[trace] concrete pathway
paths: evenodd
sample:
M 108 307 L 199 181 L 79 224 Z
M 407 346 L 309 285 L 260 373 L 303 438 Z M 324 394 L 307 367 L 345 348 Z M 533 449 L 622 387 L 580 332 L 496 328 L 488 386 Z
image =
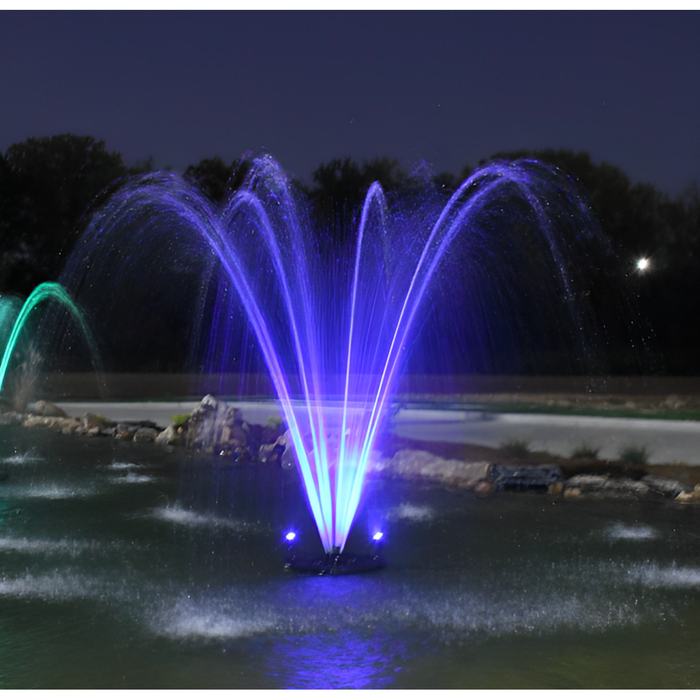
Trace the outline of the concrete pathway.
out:
M 700 422 L 638 419 L 519 414 L 501 414 L 466 411 L 433 411 L 421 409 L 400 410 L 393 420 L 393 430 L 397 435 L 419 439 L 473 444 L 496 448 L 506 441 L 519 440 L 527 442 L 530 449 L 547 451 L 555 455 L 570 456 L 573 450 L 583 445 L 599 450 L 598 457 L 605 459 L 617 459 L 621 449 L 630 446 L 647 448 L 650 464 L 684 462 L 689 465 L 700 465 Z
M 164 428 L 171 424 L 173 415 L 188 415 L 198 405 L 199 401 L 185 401 L 181 402 L 61 402 L 57 404 L 71 416 L 80 417 L 86 413 L 98 414 L 115 421 L 131 421 L 150 420 Z M 279 415 L 279 411 L 275 402 L 251 402 L 245 403 L 231 403 L 242 409 L 244 417 L 251 422 L 265 424 L 267 417 L 271 415 Z
M 484 413 L 477 411 L 417 409 L 402 409 L 392 417 L 391 426 L 396 435 L 424 440 L 466 443 L 497 448 L 505 442 L 515 440 L 526 441 L 531 450 L 544 450 L 556 455 L 569 457 L 573 450 L 583 445 L 599 450 L 598 457 L 605 459 L 617 459 L 621 449 L 630 446 L 647 448 L 650 463 L 666 463 L 683 462 L 689 465 L 700 466 L 700 422 L 639 419 Z M 171 423 L 173 414 L 189 414 L 198 402 L 133 402 L 105 403 L 95 402 L 67 403 L 59 404 L 70 415 L 78 417 L 87 412 L 98 413 L 112 420 L 151 420 L 164 427 Z M 275 402 L 237 402 L 247 420 L 264 424 L 268 416 L 280 414 Z

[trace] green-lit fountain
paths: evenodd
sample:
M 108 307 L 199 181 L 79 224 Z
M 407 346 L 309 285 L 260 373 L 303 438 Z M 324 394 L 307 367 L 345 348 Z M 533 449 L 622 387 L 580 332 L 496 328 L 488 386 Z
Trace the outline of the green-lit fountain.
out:
M 22 305 L 14 298 L 5 299 L 0 298 L 0 349 L 4 349 L 0 363 L 0 397 L 3 389 L 8 368 L 19 339 L 27 324 L 30 317 L 38 307 L 50 301 L 57 302 L 70 313 L 79 326 L 92 352 L 94 358 L 98 358 L 98 352 L 90 330 L 82 314 L 60 284 L 51 282 L 39 284 Z

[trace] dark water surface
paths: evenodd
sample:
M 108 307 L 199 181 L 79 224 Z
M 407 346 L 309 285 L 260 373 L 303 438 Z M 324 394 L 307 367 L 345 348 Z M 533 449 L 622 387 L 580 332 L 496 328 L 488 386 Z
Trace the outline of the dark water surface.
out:
M 567 502 L 544 496 L 509 494 L 481 500 L 470 494 L 388 480 L 370 481 L 348 549 L 362 551 L 375 527 L 386 531 L 388 568 L 374 573 L 341 577 L 308 577 L 283 571 L 283 534 L 289 526 L 299 530 L 301 543 L 315 554 L 321 549 L 294 474 L 275 465 L 233 464 L 226 460 L 101 439 L 69 437 L 34 430 L 0 427 L 0 688 L 546 688 L 676 688 L 700 686 L 700 508 L 666 503 Z

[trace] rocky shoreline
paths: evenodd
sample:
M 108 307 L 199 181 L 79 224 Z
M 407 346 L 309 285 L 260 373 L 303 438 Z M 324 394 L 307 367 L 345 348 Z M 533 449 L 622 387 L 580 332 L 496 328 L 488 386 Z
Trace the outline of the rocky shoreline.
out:
M 532 454 L 525 458 L 514 459 L 502 451 L 466 446 L 439 449 L 439 444 L 424 443 L 384 435 L 368 470 L 368 478 L 385 478 L 421 481 L 473 492 L 482 497 L 499 492 L 544 493 L 556 498 L 578 499 L 593 498 L 669 501 L 684 504 L 700 504 L 700 475 L 689 478 L 689 471 L 672 465 L 649 467 L 599 460 L 569 460 L 546 454 Z M 190 415 L 177 417 L 170 426 L 162 427 L 151 421 L 113 421 L 106 417 L 88 413 L 79 418 L 69 416 L 59 407 L 47 401 L 37 401 L 28 413 L 0 412 L 0 424 L 19 425 L 28 428 L 47 428 L 66 434 L 93 436 L 195 450 L 210 454 L 229 457 L 235 461 L 279 462 L 282 468 L 293 468 L 294 456 L 285 426 L 278 416 L 271 416 L 264 425 L 248 423 L 239 409 L 207 394 Z

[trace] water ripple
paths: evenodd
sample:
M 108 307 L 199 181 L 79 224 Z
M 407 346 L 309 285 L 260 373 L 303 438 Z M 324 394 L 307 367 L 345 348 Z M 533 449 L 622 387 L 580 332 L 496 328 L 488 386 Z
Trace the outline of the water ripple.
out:
M 154 508 L 149 514 L 151 517 L 189 527 L 221 528 L 234 530 L 239 532 L 259 530 L 257 526 L 237 519 L 219 517 L 212 515 L 205 515 L 177 506 L 169 506 Z

